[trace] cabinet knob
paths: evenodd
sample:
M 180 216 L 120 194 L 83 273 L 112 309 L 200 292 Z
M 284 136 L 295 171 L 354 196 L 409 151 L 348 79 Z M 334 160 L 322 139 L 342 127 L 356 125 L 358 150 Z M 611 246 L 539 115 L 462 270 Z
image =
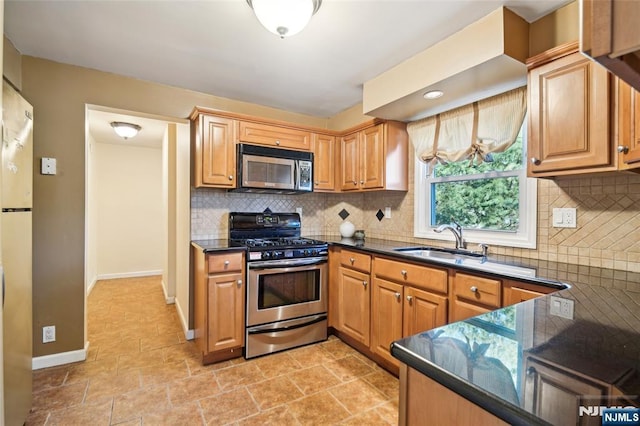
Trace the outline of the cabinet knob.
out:
M 363 281 L 362 283 L 364 288 L 366 288 L 368 284 L 368 283 L 367 281 Z
M 318 183 L 320 182 L 316 181 L 314 182 L 316 186 L 320 184 Z
M 533 367 L 531 366 L 527 368 L 526 372 L 527 376 L 532 376 L 536 374 L 536 369 Z
M 617 147 L 617 151 L 620 153 L 627 154 L 629 151 L 629 147 L 620 145 L 620 146 Z
M 396 297 L 397 301 L 400 301 L 401 295 L 399 292 L 397 292 L 393 295 Z
M 353 183 L 355 185 L 357 185 L 357 181 L 354 180 Z
M 277 141 L 276 139 L 275 144 L 279 146 L 280 145 L 280 141 L 278 139 Z
M 229 260 L 225 260 L 224 263 L 225 266 L 227 266 L 231 263 L 230 262 Z
M 364 184 L 364 180 L 361 180 L 360 183 L 362 186 Z
M 531 164 L 535 165 L 539 165 L 541 162 L 540 160 L 534 157 L 533 156 L 530 160 Z
M 352 265 L 354 264 L 355 260 L 352 256 L 349 260 Z
M 409 295 L 407 297 L 406 295 L 406 299 L 411 305 L 413 297 Z
M 407 274 L 407 271 L 405 270 L 401 270 L 401 275 L 406 278 Z
M 471 292 L 476 293 L 478 292 L 478 288 L 475 286 L 471 286 L 470 289 Z
M 238 287 L 241 287 L 242 285 L 242 279 L 238 279 L 237 282 Z
M 231 175 L 229 175 L 228 178 L 229 180 L 233 180 L 233 176 Z

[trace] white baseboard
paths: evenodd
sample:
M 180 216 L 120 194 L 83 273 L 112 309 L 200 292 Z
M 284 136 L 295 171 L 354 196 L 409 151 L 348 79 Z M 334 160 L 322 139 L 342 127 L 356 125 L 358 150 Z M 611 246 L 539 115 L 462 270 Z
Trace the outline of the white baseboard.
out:
M 166 304 L 174 304 L 175 302 L 175 296 L 168 296 L 166 284 L 164 280 L 162 280 L 161 284 L 165 299 Z
M 117 273 L 105 274 L 101 274 L 97 276 L 97 280 L 103 280 L 123 278 L 143 277 L 148 276 L 162 275 L 162 270 L 151 270 L 149 271 L 140 271 Z
M 36 370 L 82 361 L 86 360 L 89 346 L 89 342 L 87 342 L 84 349 L 42 356 L 32 358 L 32 369 Z
M 98 280 L 97 278 L 94 278 L 92 282 L 89 285 L 87 289 L 87 296 L 89 296 L 89 295 L 95 286 Z
M 195 336 L 194 330 L 190 330 L 188 327 L 188 321 L 185 317 L 184 312 L 181 307 L 179 300 L 176 299 L 175 302 L 176 309 L 182 326 L 186 341 L 187 340 L 193 340 Z

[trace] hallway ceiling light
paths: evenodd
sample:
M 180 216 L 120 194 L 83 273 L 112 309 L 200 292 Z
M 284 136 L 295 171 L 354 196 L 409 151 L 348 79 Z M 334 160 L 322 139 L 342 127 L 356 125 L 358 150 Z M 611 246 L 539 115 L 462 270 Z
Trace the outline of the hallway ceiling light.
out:
M 442 97 L 444 94 L 444 92 L 440 90 L 432 90 L 427 92 L 423 95 L 425 99 L 436 99 Z
M 124 122 L 117 122 L 115 121 L 110 123 L 117 135 L 125 139 L 131 138 L 136 136 L 141 129 L 141 126 L 135 124 Z
M 282 38 L 288 37 L 296 34 L 302 30 L 309 22 L 311 18 L 320 8 L 322 0 L 247 0 L 247 2 L 254 12 L 257 18 L 266 29 Z

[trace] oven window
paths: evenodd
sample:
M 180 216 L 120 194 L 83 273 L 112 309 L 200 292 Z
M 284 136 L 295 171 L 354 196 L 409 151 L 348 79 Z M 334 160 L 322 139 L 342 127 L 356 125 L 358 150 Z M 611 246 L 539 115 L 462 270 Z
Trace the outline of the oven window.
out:
M 320 269 L 313 269 L 315 270 L 269 274 L 263 274 L 259 276 L 258 291 L 258 310 L 266 309 L 309 302 L 320 301 Z

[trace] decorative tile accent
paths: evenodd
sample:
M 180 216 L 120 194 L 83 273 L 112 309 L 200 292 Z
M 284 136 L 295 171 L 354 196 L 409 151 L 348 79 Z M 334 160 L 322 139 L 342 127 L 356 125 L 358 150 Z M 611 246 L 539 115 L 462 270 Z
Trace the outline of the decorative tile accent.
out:
M 344 221 L 350 214 L 346 209 L 342 209 L 338 214 Z
M 384 213 L 379 209 L 376 214 L 376 216 L 379 222 L 380 221 L 384 218 Z

